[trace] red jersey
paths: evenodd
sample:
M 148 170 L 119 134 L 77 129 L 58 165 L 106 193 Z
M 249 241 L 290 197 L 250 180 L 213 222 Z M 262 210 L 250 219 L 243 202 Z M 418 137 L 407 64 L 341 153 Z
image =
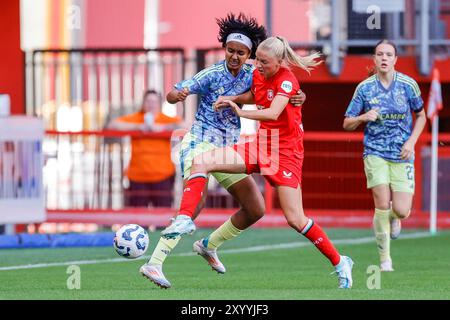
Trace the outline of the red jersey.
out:
M 297 107 L 288 102 L 285 108 L 277 120 L 260 121 L 260 126 L 258 130 L 258 139 L 266 139 L 273 142 L 277 137 L 279 141 L 279 149 L 281 155 L 291 156 L 293 152 L 299 156 L 303 156 L 303 134 L 301 106 Z M 251 89 L 254 95 L 256 104 L 258 109 L 269 108 L 276 95 L 282 95 L 289 98 L 297 93 L 300 87 L 297 79 L 291 71 L 285 67 L 281 67 L 277 73 L 269 79 L 265 79 L 257 69 L 253 74 L 253 83 Z

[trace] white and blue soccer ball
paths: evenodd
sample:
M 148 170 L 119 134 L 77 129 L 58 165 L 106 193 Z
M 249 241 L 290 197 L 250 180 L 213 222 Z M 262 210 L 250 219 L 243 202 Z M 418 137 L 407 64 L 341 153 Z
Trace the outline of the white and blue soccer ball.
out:
M 149 243 L 149 239 L 148 234 L 144 228 L 136 224 L 126 224 L 121 227 L 116 233 L 113 241 L 113 245 L 116 251 L 119 255 L 128 259 L 135 259 L 143 255 L 147 251 Z

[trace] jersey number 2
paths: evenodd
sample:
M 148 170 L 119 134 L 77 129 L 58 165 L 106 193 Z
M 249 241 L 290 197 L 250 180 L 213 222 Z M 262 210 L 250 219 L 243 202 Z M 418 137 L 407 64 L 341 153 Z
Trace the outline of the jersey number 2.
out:
M 410 165 L 408 165 L 406 166 L 407 176 L 408 180 L 414 180 L 414 167 Z

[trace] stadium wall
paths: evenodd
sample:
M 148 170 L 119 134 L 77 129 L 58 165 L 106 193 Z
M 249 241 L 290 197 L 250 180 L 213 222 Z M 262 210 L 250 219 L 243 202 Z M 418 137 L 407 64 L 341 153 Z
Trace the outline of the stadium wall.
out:
M 24 92 L 24 54 L 20 48 L 20 1 L 6 0 L 8 1 L 0 1 L 0 23 L 1 21 L 0 34 L 0 94 L 9 94 L 11 101 L 11 114 L 23 114 L 25 109 L 24 106 L 25 99 Z

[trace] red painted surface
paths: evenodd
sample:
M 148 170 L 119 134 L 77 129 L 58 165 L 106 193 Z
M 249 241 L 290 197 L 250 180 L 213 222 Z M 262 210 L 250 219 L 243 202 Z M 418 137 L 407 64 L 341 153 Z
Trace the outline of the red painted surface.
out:
M 134 0 L 130 1 L 116 0 L 90 0 L 85 2 L 85 11 L 87 15 L 85 29 L 86 30 L 85 37 L 85 47 L 143 47 L 144 31 L 144 22 L 145 0 Z
M 273 35 L 279 35 L 284 37 L 291 42 L 300 41 L 308 41 L 312 40 L 310 32 L 310 20 L 307 14 L 309 12 L 311 5 L 310 1 L 272 1 L 273 9 L 273 15 L 272 19 L 273 27 Z
M 160 47 L 175 46 L 179 46 L 189 48 L 200 48 L 215 47 L 220 45 L 217 40 L 218 28 L 215 18 L 225 17 L 228 12 L 238 13 L 242 12 L 257 19 L 259 23 L 265 24 L 265 12 L 264 1 L 257 0 L 237 1 L 221 1 L 219 6 L 217 1 L 193 0 L 188 1 L 170 0 L 159 1 L 160 7 Z M 309 40 L 309 23 L 306 13 L 310 7 L 307 1 L 294 1 L 278 0 L 273 2 L 273 31 L 274 35 L 283 35 L 290 41 Z
M 0 90 L 0 94 L 9 94 L 11 101 L 11 114 L 22 114 L 25 112 L 24 65 L 24 54 L 20 48 L 20 2 L 13 0 L 0 1 Z

